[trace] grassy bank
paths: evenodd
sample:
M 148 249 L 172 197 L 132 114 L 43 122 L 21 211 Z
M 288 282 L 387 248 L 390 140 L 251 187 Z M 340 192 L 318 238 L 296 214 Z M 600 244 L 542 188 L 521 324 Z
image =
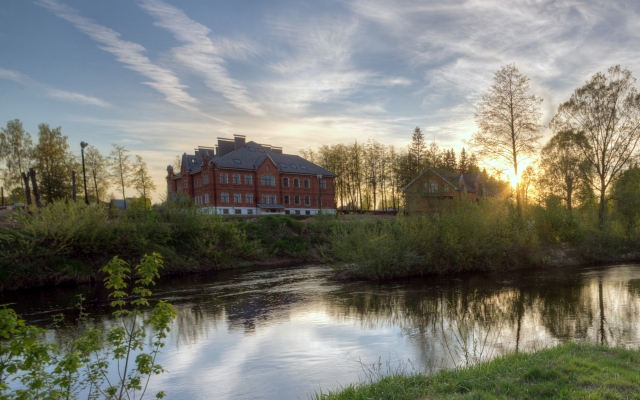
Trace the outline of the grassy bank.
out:
M 514 354 L 472 367 L 443 371 L 429 377 L 421 374 L 388 376 L 374 383 L 349 385 L 340 391 L 316 394 L 316 399 L 425 399 L 429 398 L 482 399 L 504 398 L 525 399 L 551 398 L 564 399 L 605 399 L 640 398 L 640 351 L 605 347 L 594 345 L 570 343 L 528 354 Z
M 281 215 L 241 220 L 231 219 L 215 215 L 201 215 L 196 209 L 166 208 L 159 210 L 147 210 L 131 208 L 124 212 L 107 210 L 99 206 L 87 206 L 60 202 L 27 214 L 17 213 L 0 225 L 0 286 L 6 289 L 64 282 L 89 280 L 115 254 L 130 262 L 136 262 L 145 254 L 160 253 L 165 261 L 165 274 L 193 271 L 224 269 L 277 259 L 296 259 L 312 257 L 326 225 L 322 220 L 310 225 Z
M 526 267 L 553 265 L 607 262 L 638 259 L 640 247 L 640 235 L 636 232 L 625 231 L 615 219 L 610 220 L 605 230 L 600 231 L 595 228 L 595 220 L 588 211 L 570 213 L 564 208 L 551 204 L 546 207 L 534 206 L 525 207 L 522 213 L 518 212 L 512 203 L 505 201 L 485 201 L 478 205 L 461 202 L 449 203 L 441 211 L 383 221 L 357 221 L 347 224 L 335 224 L 327 236 L 323 251 L 326 261 L 347 272 L 349 276 L 382 280 L 416 275 L 439 274 L 468 271 L 492 271 Z M 559 264 L 557 258 L 563 258 Z

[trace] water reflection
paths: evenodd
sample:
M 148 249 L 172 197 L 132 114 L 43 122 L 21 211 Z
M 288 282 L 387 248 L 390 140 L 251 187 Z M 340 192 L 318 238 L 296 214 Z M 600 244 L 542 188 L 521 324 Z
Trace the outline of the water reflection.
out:
M 612 345 L 635 346 L 639 345 L 640 265 L 621 265 L 608 267 L 575 268 L 558 271 L 536 271 L 421 279 L 384 284 L 370 283 L 343 283 L 330 281 L 331 270 L 316 266 L 280 270 L 231 273 L 214 277 L 205 275 L 168 279 L 154 290 L 156 295 L 172 302 L 179 312 L 161 361 L 170 372 L 151 382 L 155 388 L 169 389 L 169 398 L 304 398 L 319 387 L 334 388 L 357 380 L 362 371 L 361 363 L 368 365 L 380 360 L 410 360 L 415 369 L 433 371 L 458 365 L 469 365 L 510 351 L 528 351 L 569 340 L 581 340 Z M 17 310 L 32 322 L 42 323 L 54 312 L 66 311 L 71 315 L 72 293 L 80 290 L 88 297 L 98 325 L 107 328 L 113 324 L 100 287 L 82 287 L 68 290 L 58 288 L 38 291 L 2 294 L 2 302 L 15 302 Z M 59 342 L 67 333 L 54 330 L 49 339 Z

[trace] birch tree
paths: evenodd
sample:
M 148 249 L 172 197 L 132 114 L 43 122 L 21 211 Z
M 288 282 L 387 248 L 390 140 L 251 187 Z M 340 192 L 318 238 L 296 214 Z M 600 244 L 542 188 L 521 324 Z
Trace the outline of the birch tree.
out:
M 136 160 L 133 166 L 133 169 L 131 177 L 131 182 L 133 186 L 141 197 L 145 208 L 147 207 L 147 201 L 148 197 L 152 192 L 156 190 L 156 186 L 149 174 L 146 162 L 145 163 L 140 155 L 135 155 Z
M 89 193 L 94 195 L 98 204 L 101 198 L 105 197 L 110 185 L 110 176 L 108 168 L 109 166 L 108 159 L 101 154 L 94 146 L 88 146 L 85 152 L 85 164 L 89 180 L 88 185 L 87 183 Z
M 22 172 L 26 172 L 29 167 L 33 146 L 31 135 L 25 131 L 20 120 L 16 119 L 7 122 L 6 128 L 0 128 L 0 162 L 4 161 L 6 169 L 3 172 L 3 180 L 6 192 L 10 192 L 13 187 L 22 187 L 24 192 L 24 184 L 21 176 Z
M 111 172 L 111 176 L 122 193 L 122 196 L 125 210 L 127 206 L 126 203 L 125 188 L 130 185 L 131 178 L 131 164 L 129 150 L 126 150 L 124 146 L 120 146 L 112 143 L 113 149 L 110 154 L 109 160 Z
M 550 125 L 555 131 L 570 130 L 580 133 L 584 140 L 580 141 L 580 149 L 587 162 L 593 169 L 593 174 L 587 176 L 589 184 L 599 194 L 598 225 L 601 230 L 604 226 L 604 222 L 608 189 L 620 176 L 633 160 L 640 138 L 640 97 L 635 86 L 635 80 L 630 71 L 617 65 L 608 69 L 607 73 L 597 73 L 581 87 L 575 90 L 568 101 L 560 105 Z
M 504 163 L 512 167 L 517 180 L 521 161 L 525 158 L 535 154 L 539 137 L 542 99 L 530 93 L 529 78 L 519 72 L 513 63 L 503 67 L 495 73 L 494 82 L 478 104 L 475 119 L 479 130 L 473 136 L 470 143 L 477 149 L 480 157 Z M 518 210 L 521 206 L 521 195 L 518 185 L 516 185 L 516 195 Z

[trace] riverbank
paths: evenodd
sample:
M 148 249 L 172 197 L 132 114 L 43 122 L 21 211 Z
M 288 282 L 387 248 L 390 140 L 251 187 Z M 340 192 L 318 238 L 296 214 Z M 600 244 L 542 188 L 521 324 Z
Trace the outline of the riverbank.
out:
M 377 399 L 458 398 L 473 399 L 504 398 L 555 398 L 559 399 L 612 398 L 640 398 L 640 351 L 586 344 L 567 343 L 555 347 L 528 354 L 513 354 L 471 367 L 443 371 L 431 376 L 419 374 L 388 376 L 374 383 L 348 385 L 340 391 L 315 394 L 316 400 Z
M 308 263 L 323 263 L 336 268 L 336 279 L 365 279 L 382 281 L 413 276 L 451 274 L 462 272 L 502 271 L 526 268 L 559 267 L 583 264 L 640 261 L 640 239 L 636 233 L 624 234 L 612 223 L 607 230 L 599 231 L 579 221 L 575 214 L 552 208 L 529 207 L 520 215 L 508 201 L 486 201 L 479 205 L 458 204 L 444 212 L 398 218 L 344 218 L 332 215 L 318 215 L 301 221 L 288 216 L 264 216 L 240 219 L 199 213 L 197 209 L 165 208 L 158 210 L 129 209 L 124 212 L 106 210 L 102 207 L 56 203 L 28 214 L 16 213 L 0 222 L 0 290 L 84 282 L 102 279 L 97 271 L 115 255 L 131 263 L 137 263 L 143 255 L 158 252 L 166 260 L 163 275 L 171 275 L 224 270 L 233 268 L 293 266 Z

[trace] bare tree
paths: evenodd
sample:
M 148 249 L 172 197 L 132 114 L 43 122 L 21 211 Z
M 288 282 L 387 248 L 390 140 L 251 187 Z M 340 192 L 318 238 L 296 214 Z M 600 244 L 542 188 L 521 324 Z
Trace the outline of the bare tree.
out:
M 147 207 L 147 203 L 148 195 L 152 192 L 156 190 L 156 186 L 148 172 L 147 164 L 143 161 L 142 156 L 136 155 L 136 160 L 133 166 L 133 169 L 131 177 L 131 182 L 133 186 L 138 192 L 138 193 L 142 198 L 145 209 Z
M 124 208 L 126 209 L 126 205 L 125 188 L 130 184 L 131 170 L 131 165 L 129 150 L 126 150 L 124 146 L 120 146 L 112 143 L 113 149 L 110 154 L 110 158 L 109 158 L 112 176 L 117 185 L 121 190 L 123 198 Z
M 506 163 L 513 168 L 514 173 L 518 178 L 519 166 L 523 159 L 534 154 L 539 138 L 541 112 L 540 107 L 542 99 L 530 93 L 529 78 L 520 73 L 513 63 L 501 68 L 495 75 L 493 84 L 477 106 L 476 121 L 479 131 L 474 134 L 470 142 L 472 146 L 478 149 L 478 155 L 484 158 Z M 521 208 L 521 193 L 516 185 L 516 196 L 518 208 Z
M 575 90 L 569 101 L 561 104 L 556 115 L 551 122 L 551 127 L 556 130 L 572 130 L 581 134 L 580 148 L 585 158 L 595 172 L 587 179 L 594 190 L 599 193 L 599 203 L 598 218 L 599 228 L 603 229 L 607 196 L 607 191 L 612 183 L 619 177 L 632 160 L 640 138 L 640 97 L 634 85 L 635 81 L 630 71 L 617 65 L 608 69 L 607 74 L 597 73 L 581 87 Z
M 89 177 L 91 181 L 88 185 L 89 192 L 93 192 L 97 203 L 99 203 L 101 197 L 104 197 L 110 185 L 110 178 L 108 168 L 108 161 L 94 146 L 88 146 L 85 152 L 85 163 Z

